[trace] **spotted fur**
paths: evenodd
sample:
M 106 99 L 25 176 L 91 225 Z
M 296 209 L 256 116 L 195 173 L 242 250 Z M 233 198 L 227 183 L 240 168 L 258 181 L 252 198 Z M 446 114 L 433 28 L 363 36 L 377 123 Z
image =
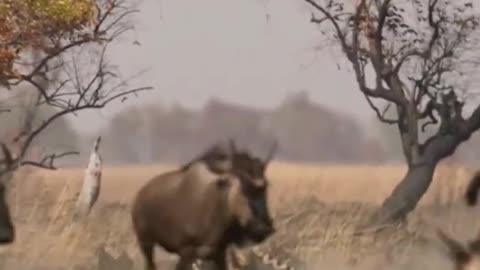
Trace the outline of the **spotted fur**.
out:
M 284 252 L 283 256 L 273 255 L 273 252 L 268 252 L 264 250 L 258 246 L 247 249 L 244 255 L 239 252 L 232 252 L 230 257 L 229 265 L 230 263 L 230 270 L 297 270 L 301 270 L 305 269 L 305 265 L 291 255 Z M 193 270 L 203 270 L 205 265 L 201 260 L 197 260 L 193 265 Z M 292 264 L 293 261 L 299 261 L 294 264 L 299 264 L 302 266 L 297 267 Z M 236 264 L 231 261 L 233 260 L 237 261 Z
M 440 239 L 448 249 L 448 256 L 454 261 L 455 270 L 476 270 L 480 269 L 480 239 L 473 240 L 466 244 L 466 245 L 456 240 L 441 230 L 437 228 L 437 234 Z

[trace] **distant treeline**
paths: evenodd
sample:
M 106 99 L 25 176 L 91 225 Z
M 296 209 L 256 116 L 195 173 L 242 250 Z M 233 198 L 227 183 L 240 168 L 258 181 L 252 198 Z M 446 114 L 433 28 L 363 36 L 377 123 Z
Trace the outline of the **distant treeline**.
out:
M 239 146 L 249 149 L 259 156 L 265 156 L 275 138 L 280 146 L 275 159 L 287 161 L 304 162 L 380 163 L 404 160 L 395 126 L 387 126 L 373 119 L 371 127 L 362 126 L 356 118 L 313 102 L 305 92 L 299 92 L 287 97 L 282 104 L 272 110 L 262 110 L 211 99 L 201 110 L 190 110 L 178 105 L 169 107 L 157 104 L 151 105 L 137 105 L 126 108 L 113 117 L 109 125 L 98 133 L 102 137 L 101 152 L 106 164 L 114 164 L 165 162 L 183 162 L 190 159 L 216 141 L 227 138 L 234 138 Z M 64 160 L 63 164 L 79 165 L 85 164 L 94 138 L 77 135 L 66 120 L 61 120 L 36 141 L 37 147 L 45 153 L 51 151 L 80 150 L 81 156 Z M 469 142 L 462 145 L 455 155 L 456 160 L 476 162 L 480 156 L 480 150 L 475 152 L 475 145 L 480 145 L 480 136 L 475 134 Z M 17 106 L 18 114 L 12 115 L 10 123 L 3 123 L 4 131 L 6 126 L 18 128 L 13 123 L 18 123 L 13 116 L 23 117 L 22 108 Z M 37 112 L 37 121 L 41 121 L 41 114 Z M 0 137 L 5 137 L 8 133 L 0 132 Z
M 276 158 L 283 160 L 337 162 L 379 161 L 382 157 L 382 150 L 375 140 L 367 137 L 364 131 L 354 118 L 328 109 L 309 100 L 308 96 L 301 92 L 287 98 L 284 103 L 274 110 L 260 110 L 213 100 L 209 101 L 202 110 L 194 111 L 177 106 L 168 109 L 158 105 L 131 107 L 121 112 L 113 118 L 109 126 L 100 133 L 106 138 L 101 147 L 106 160 L 124 163 L 162 161 L 174 162 L 188 160 L 211 144 L 220 139 L 234 138 L 239 146 L 247 148 L 259 156 L 265 155 L 274 139 L 278 140 L 279 147 Z
M 183 162 L 191 158 L 219 139 L 234 138 L 239 146 L 247 148 L 259 156 L 265 156 L 274 138 L 278 141 L 279 147 L 276 158 L 285 161 L 308 162 L 376 163 L 404 161 L 396 126 L 387 126 L 373 118 L 371 127 L 363 125 L 354 117 L 313 102 L 305 92 L 297 92 L 287 97 L 282 104 L 272 110 L 262 110 L 230 103 L 215 99 L 210 100 L 201 110 L 190 110 L 178 105 L 167 108 L 161 105 L 135 106 L 126 109 L 115 116 L 110 123 L 100 134 L 105 137 L 102 147 L 102 153 L 108 163 L 116 163 Z M 462 159 L 475 162 L 480 156 L 480 151 L 475 151 L 473 145 L 480 145 L 480 136 L 476 135 L 456 152 L 455 159 Z M 94 138 L 88 138 L 88 144 L 92 142 Z

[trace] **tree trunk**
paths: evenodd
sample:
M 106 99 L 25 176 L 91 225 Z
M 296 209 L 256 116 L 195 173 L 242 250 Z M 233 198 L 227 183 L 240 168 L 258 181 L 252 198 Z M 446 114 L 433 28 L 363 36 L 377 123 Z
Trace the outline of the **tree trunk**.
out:
M 441 160 L 453 154 L 461 142 L 468 140 L 471 133 L 464 131 L 463 133 L 455 135 L 447 134 L 442 136 L 438 135 L 433 136 L 424 143 L 417 153 L 410 161 L 407 173 L 400 183 L 394 189 L 390 195 L 384 202 L 378 212 L 376 212 L 371 221 L 376 225 L 385 225 L 399 221 L 403 221 L 407 214 L 414 209 L 429 187 L 432 181 L 435 168 Z
M 438 162 L 424 162 L 410 166 L 405 176 L 402 180 L 394 189 L 390 195 L 384 202 L 378 212 L 374 216 L 372 221 L 376 224 L 387 224 L 403 220 L 409 212 L 413 210 L 428 189 L 432 181 L 435 168 Z

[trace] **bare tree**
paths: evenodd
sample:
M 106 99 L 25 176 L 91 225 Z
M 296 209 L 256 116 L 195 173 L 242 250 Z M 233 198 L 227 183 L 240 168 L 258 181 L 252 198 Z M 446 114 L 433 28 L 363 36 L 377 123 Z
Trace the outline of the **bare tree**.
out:
M 444 158 L 451 155 L 461 143 L 469 139 L 472 133 L 480 128 L 480 106 L 476 107 L 471 115 L 467 117 L 463 115 L 465 102 L 461 100 L 470 84 L 464 79 L 475 71 L 476 63 L 471 58 L 475 55 L 476 35 L 479 22 L 479 17 L 470 1 L 430 0 L 325 0 L 322 4 L 314 0 L 304 0 L 312 10 L 311 21 L 333 36 L 351 66 L 360 91 L 364 94 L 369 105 L 383 123 L 397 126 L 408 168 L 406 175 L 384 202 L 372 221 L 382 224 L 402 220 L 417 204 L 430 185 L 436 165 Z M 389 118 L 384 115 L 389 106 L 395 108 L 397 117 Z M 426 132 L 427 127 L 434 130 L 423 142 L 420 135 Z M 386 107 L 382 110 L 378 101 L 382 102 Z
M 32 156 L 28 154 L 34 144 L 53 124 L 67 115 L 90 109 L 100 109 L 118 99 L 124 100 L 128 96 L 152 87 L 129 88 L 127 81 L 122 79 L 118 71 L 106 60 L 106 53 L 109 45 L 127 31 L 133 29 L 128 19 L 136 10 L 126 4 L 127 0 L 78 0 L 66 5 L 61 1 L 48 1 L 44 3 L 5 0 L 5 4 L 0 6 L 0 64 L 0 123 L 9 117 L 11 110 L 6 104 L 5 99 L 15 95 L 15 91 L 27 85 L 34 93 L 29 101 L 22 122 L 9 139 L 0 141 L 2 152 L 0 159 L 0 211 L 0 243 L 12 243 L 15 238 L 15 229 L 12 223 L 3 191 L 17 169 L 23 166 L 32 166 L 48 169 L 56 169 L 55 160 L 78 152 L 49 153 L 44 156 Z M 36 115 L 41 108 L 48 108 L 48 115 Z
M 129 88 L 126 80 L 121 79 L 120 75 L 113 65 L 109 64 L 106 58 L 106 53 L 110 43 L 116 40 L 124 33 L 134 28 L 128 20 L 129 16 L 137 11 L 127 5 L 128 1 L 120 0 L 97 0 L 92 2 L 95 10 L 92 22 L 87 25 L 82 25 L 68 31 L 61 32 L 66 26 L 48 29 L 38 34 L 41 38 L 41 46 L 36 46 L 33 50 L 24 44 L 32 41 L 24 39 L 21 31 L 9 44 L 18 43 L 24 46 L 18 45 L 17 55 L 24 51 L 25 57 L 32 53 L 37 57 L 26 57 L 33 60 L 15 61 L 16 70 L 9 66 L 11 71 L 3 73 L 3 86 L 9 86 L 0 90 L 13 89 L 17 85 L 29 84 L 38 94 L 30 109 L 34 113 L 38 107 L 48 106 L 56 110 L 35 125 L 30 112 L 25 119 L 25 125 L 16 135 L 11 142 L 2 142 L 6 151 L 11 158 L 10 166 L 1 166 L 0 177 L 23 166 L 28 165 L 49 169 L 55 169 L 54 160 L 77 152 L 51 153 L 38 159 L 25 159 L 27 152 L 37 137 L 59 118 L 85 110 L 103 108 L 114 100 L 120 99 L 124 100 L 128 95 L 151 89 L 150 87 Z M 8 114 L 8 108 L 3 110 L 0 116 Z M 13 18 L 18 18 L 21 14 L 14 14 Z M 5 164 L 5 160 L 0 160 L 0 165 Z

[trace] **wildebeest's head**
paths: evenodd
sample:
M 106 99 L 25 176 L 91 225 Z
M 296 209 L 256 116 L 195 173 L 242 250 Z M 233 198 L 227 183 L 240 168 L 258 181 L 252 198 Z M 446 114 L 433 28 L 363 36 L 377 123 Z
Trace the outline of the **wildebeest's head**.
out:
M 480 239 L 472 241 L 466 246 L 444 233 L 442 230 L 438 229 L 437 233 L 440 238 L 445 244 L 447 246 L 450 258 L 453 259 L 455 266 L 455 270 L 476 270 L 480 269 Z
M 210 171 L 218 175 L 217 183 L 218 187 L 225 191 L 228 198 L 228 205 L 230 214 L 234 217 L 237 231 L 232 233 L 237 244 L 247 244 L 252 241 L 256 243 L 261 242 L 274 233 L 274 228 L 272 219 L 268 210 L 267 201 L 268 180 L 265 175 L 266 169 L 276 150 L 277 146 L 276 141 L 272 146 L 266 158 L 262 159 L 252 156 L 248 151 L 238 151 L 233 140 L 231 139 L 226 143 L 218 143 L 182 167 L 183 171 L 196 162 L 202 162 L 206 164 Z
M 232 142 L 232 147 L 234 153 L 232 163 L 232 173 L 237 176 L 240 181 L 237 189 L 233 185 L 231 190 L 232 194 L 231 199 L 232 207 L 236 212 L 239 224 L 243 232 L 243 239 L 238 239 L 239 243 L 252 241 L 258 243 L 263 241 L 274 233 L 275 230 L 271 216 L 268 209 L 267 198 L 267 194 L 269 183 L 265 175 L 266 169 L 276 150 L 277 144 L 275 143 L 271 148 L 265 160 L 260 159 L 252 156 L 247 152 L 243 151 L 237 151 Z
M 1 173 L 0 176 L 0 245 L 12 243 L 14 241 L 15 233 L 14 226 L 11 219 L 9 208 L 6 198 L 6 189 L 5 184 L 3 181 Z M 3 143 L 1 146 L 3 152 L 4 158 L 3 160 L 0 160 L 0 171 L 6 170 L 12 163 L 12 159 L 10 153 Z

